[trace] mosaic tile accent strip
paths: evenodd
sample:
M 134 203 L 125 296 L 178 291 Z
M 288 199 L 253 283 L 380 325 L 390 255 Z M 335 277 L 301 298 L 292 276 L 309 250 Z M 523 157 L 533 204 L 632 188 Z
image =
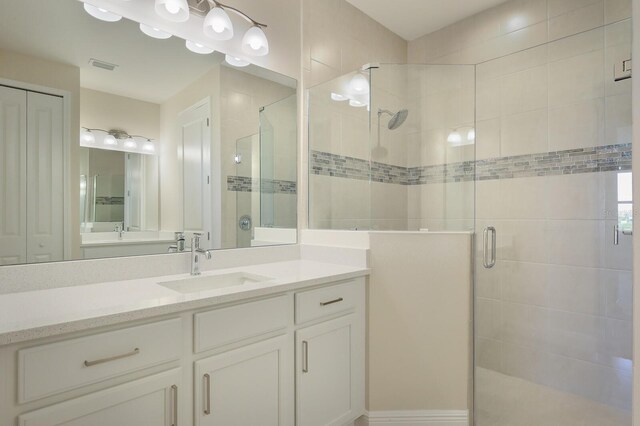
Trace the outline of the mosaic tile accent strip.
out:
M 297 183 L 293 181 L 264 179 L 255 179 L 251 177 L 237 176 L 227 176 L 227 190 L 237 192 L 259 192 L 266 193 L 295 194 L 297 193 Z
M 95 199 L 95 204 L 98 205 L 124 205 L 124 197 L 117 197 L 101 196 L 97 196 Z
M 311 169 L 313 174 L 363 180 L 404 185 L 418 185 L 434 183 L 462 182 L 466 181 L 499 179 L 601 172 L 620 170 L 631 170 L 632 144 L 620 144 L 586 148 L 582 148 L 544 153 L 513 156 L 429 166 L 407 168 L 373 162 L 369 171 L 369 161 L 323 152 L 311 151 Z
M 342 156 L 330 153 L 317 151 L 311 151 L 311 169 L 313 174 L 338 177 L 361 180 L 372 180 L 376 182 L 400 184 L 406 184 L 408 177 L 408 169 L 404 167 L 354 158 L 355 157 Z

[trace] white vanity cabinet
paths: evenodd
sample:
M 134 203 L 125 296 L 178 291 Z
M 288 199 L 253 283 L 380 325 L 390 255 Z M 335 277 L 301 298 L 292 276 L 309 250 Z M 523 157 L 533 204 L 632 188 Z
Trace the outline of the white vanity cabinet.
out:
M 286 335 L 200 360 L 195 363 L 195 409 L 197 426 L 234 425 L 293 426 L 293 375 L 291 357 L 292 350 L 290 340 Z
M 296 330 L 296 391 L 296 424 L 307 426 L 342 426 L 354 420 L 364 412 L 365 374 L 364 368 L 365 352 L 364 319 L 364 286 L 356 281 L 340 285 L 311 291 L 296 295 L 296 306 L 298 318 L 322 318 L 322 314 L 334 315 L 344 311 L 347 315 L 334 319 L 324 321 Z
M 364 364 L 365 278 L 356 278 L 336 283 L 317 284 L 306 288 L 289 290 L 164 316 L 134 324 L 115 326 L 93 333 L 83 333 L 60 339 L 53 337 L 0 347 L 0 426 L 257 426 L 318 426 L 350 424 L 364 413 Z
M 115 426 L 134 426 L 138 425 L 153 426 L 179 426 L 179 390 L 182 389 L 181 382 L 182 375 L 180 369 L 175 369 L 131 382 L 28 413 L 20 416 L 18 422 L 19 426 Z

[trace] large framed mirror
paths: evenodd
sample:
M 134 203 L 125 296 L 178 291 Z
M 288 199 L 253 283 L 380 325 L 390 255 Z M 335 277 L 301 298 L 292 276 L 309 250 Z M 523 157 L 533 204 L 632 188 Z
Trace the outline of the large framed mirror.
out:
M 192 234 L 201 234 L 203 248 L 222 249 L 295 243 L 297 222 L 297 80 L 256 66 L 234 67 L 225 62 L 223 53 L 199 54 L 185 49 L 185 41 L 175 37 L 159 39 L 142 32 L 139 24 L 133 21 L 103 22 L 89 15 L 78 0 L 25 0 L 6 3 L 0 16 L 0 212 L 0 265 L 155 254 L 188 250 Z

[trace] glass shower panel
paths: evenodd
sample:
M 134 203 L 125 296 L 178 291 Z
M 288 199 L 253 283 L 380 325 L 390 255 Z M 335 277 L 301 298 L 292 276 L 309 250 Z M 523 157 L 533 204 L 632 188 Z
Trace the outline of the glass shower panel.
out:
M 260 114 L 260 162 L 259 173 L 261 185 L 260 192 L 260 221 L 255 224 L 260 227 L 297 229 L 297 167 L 297 124 L 295 120 L 297 107 L 296 94 L 287 98 L 262 108 Z
M 311 229 L 369 229 L 371 216 L 370 161 L 369 97 L 370 89 L 367 80 L 371 75 L 368 71 L 351 73 L 309 89 L 308 93 L 309 177 L 309 224 Z
M 259 160 L 260 150 L 260 139 L 258 134 L 254 134 L 237 140 L 234 160 L 236 164 L 236 178 L 239 189 L 236 193 L 236 212 L 237 216 L 236 225 L 237 227 L 236 238 L 237 247 L 251 247 L 251 243 L 254 233 L 254 228 L 260 221 L 260 179 Z
M 632 313 L 631 242 L 627 213 L 632 202 L 627 192 L 631 161 L 631 80 L 614 82 L 614 64 L 630 57 L 631 21 L 622 21 L 477 65 L 476 227 L 475 350 L 475 424 L 482 426 L 561 424 L 593 426 L 631 424 L 632 343 Z
M 371 228 L 383 230 L 434 231 L 471 231 L 474 225 L 475 93 L 475 67 L 464 65 L 396 65 L 384 64 L 372 70 L 371 147 L 372 168 L 371 207 Z

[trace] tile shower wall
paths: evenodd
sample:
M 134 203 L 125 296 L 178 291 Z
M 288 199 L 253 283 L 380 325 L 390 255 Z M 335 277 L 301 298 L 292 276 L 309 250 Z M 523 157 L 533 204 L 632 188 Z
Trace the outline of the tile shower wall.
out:
M 238 218 L 243 215 L 249 215 L 256 216 L 253 206 L 258 206 L 258 193 L 254 194 L 250 192 L 238 192 L 233 185 L 229 186 L 228 181 L 239 173 L 234 160 L 239 139 L 258 134 L 260 130 L 259 108 L 296 94 L 294 89 L 256 77 L 244 72 L 221 66 L 220 71 L 220 87 L 221 115 L 220 119 L 222 171 L 224 189 L 223 194 L 223 203 L 224 209 L 222 219 L 223 238 L 222 243 L 223 248 L 236 247 L 238 240 Z M 295 161 L 289 161 L 287 171 L 284 166 L 280 172 L 287 176 L 286 179 L 291 180 L 291 176 L 295 176 Z M 239 174 L 247 177 L 251 175 L 251 170 Z M 250 240 L 250 236 L 245 236 L 244 241 L 245 245 Z M 290 194 L 285 197 L 292 198 Z
M 477 63 L 477 165 L 481 179 L 483 165 L 497 166 L 497 175 L 477 181 L 477 228 L 492 225 L 498 229 L 498 262 L 494 269 L 477 268 L 477 365 L 566 391 L 591 399 L 629 410 L 631 401 L 631 238 L 621 235 L 619 246 L 613 246 L 613 228 L 617 221 L 618 201 L 617 174 L 629 169 L 631 134 L 631 82 L 613 82 L 613 64 L 630 56 L 631 30 L 631 0 L 513 0 L 408 44 L 410 62 L 443 63 Z M 570 174 L 551 168 L 543 173 L 526 176 L 527 171 L 509 174 L 517 162 L 523 170 L 529 157 L 558 162 L 558 153 L 566 153 L 567 161 L 576 160 Z M 438 145 L 422 138 L 421 152 L 438 149 Z M 432 191 L 442 191 L 442 185 L 426 185 Z
M 309 175 L 307 168 L 308 161 L 307 148 L 369 161 L 369 118 L 366 108 L 357 109 L 341 104 L 332 108 L 329 91 L 318 97 L 311 96 L 304 105 L 314 109 L 313 117 L 309 125 L 310 133 L 302 151 L 301 187 L 308 187 L 305 179 L 309 178 L 309 214 L 300 214 L 300 225 L 305 228 L 304 220 L 309 216 L 311 228 L 337 229 L 370 228 L 370 208 L 373 190 L 377 201 L 383 194 L 398 207 L 380 208 L 383 223 L 406 222 L 406 189 L 399 186 L 377 185 L 369 186 L 368 182 Z M 358 69 L 368 63 L 407 63 L 407 42 L 344 0 L 303 0 L 303 77 L 305 90 Z M 308 202 L 301 198 L 301 203 L 306 206 Z M 398 165 L 403 166 L 404 156 Z M 307 132 L 303 132 L 304 138 L 308 137 Z

